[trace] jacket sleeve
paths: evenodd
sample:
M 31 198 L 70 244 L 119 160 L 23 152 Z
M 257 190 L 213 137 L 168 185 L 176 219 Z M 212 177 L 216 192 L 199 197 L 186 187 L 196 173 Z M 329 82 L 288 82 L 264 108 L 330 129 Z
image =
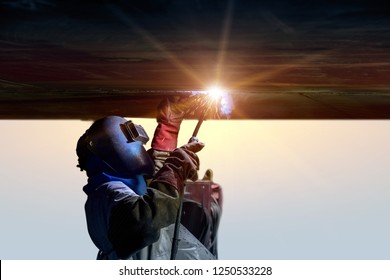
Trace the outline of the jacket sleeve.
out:
M 152 182 L 150 187 L 144 196 L 133 196 L 122 200 L 122 201 L 112 208 L 109 224 L 108 236 L 113 248 L 121 259 L 126 259 L 141 249 L 157 241 L 160 234 L 160 229 L 174 223 L 179 205 L 179 196 L 178 191 L 174 187 L 167 184 Z

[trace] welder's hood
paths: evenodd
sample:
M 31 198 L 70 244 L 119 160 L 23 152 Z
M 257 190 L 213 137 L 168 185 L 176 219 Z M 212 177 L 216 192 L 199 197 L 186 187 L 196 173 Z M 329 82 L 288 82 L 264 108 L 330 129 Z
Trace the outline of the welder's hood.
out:
M 148 138 L 141 126 L 135 126 L 144 132 L 144 135 L 135 134 L 130 131 L 129 127 L 134 128 L 134 124 L 121 117 L 115 116 L 108 116 L 94 122 L 91 126 L 79 140 L 77 146 L 77 152 L 79 156 L 79 163 L 83 161 L 81 158 L 86 150 L 101 160 L 117 173 L 121 177 L 127 178 L 139 175 L 152 175 L 154 170 L 154 165 L 152 160 L 145 149 L 143 144 L 147 142 Z

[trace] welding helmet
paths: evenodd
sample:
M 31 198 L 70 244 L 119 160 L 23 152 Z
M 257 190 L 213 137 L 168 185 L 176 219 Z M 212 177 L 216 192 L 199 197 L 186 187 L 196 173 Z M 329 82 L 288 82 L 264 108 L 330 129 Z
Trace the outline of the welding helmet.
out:
M 151 158 L 143 146 L 149 139 L 144 129 L 139 125 L 134 124 L 133 122 L 117 116 L 108 116 L 94 122 L 91 126 L 80 138 L 77 144 L 76 152 L 79 157 L 79 167 L 84 170 L 92 172 L 91 169 L 102 169 L 99 171 L 110 173 L 113 175 L 125 178 L 134 177 L 138 175 L 152 175 L 154 170 L 154 165 Z M 91 168 L 91 161 L 93 166 Z

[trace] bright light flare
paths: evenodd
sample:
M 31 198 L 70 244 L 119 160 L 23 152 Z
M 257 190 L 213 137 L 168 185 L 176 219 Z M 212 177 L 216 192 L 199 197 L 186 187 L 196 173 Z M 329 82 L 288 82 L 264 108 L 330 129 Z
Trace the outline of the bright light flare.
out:
M 194 130 L 192 137 L 190 138 L 190 142 L 197 141 L 197 135 L 202 124 L 205 119 L 211 115 L 212 116 L 219 118 L 222 116 L 228 118 L 232 111 L 232 100 L 229 95 L 227 91 L 217 86 L 212 86 L 208 90 L 204 91 L 193 91 L 192 94 L 201 98 L 197 98 L 198 106 L 201 108 L 202 112 L 200 116 L 197 124 Z
M 217 110 L 218 115 L 222 115 L 226 117 L 230 115 L 232 111 L 232 100 L 227 90 L 222 88 L 218 86 L 211 86 L 206 92 L 214 102 L 216 104 Z
M 191 93 L 196 96 L 196 101 L 198 108 L 202 108 L 203 113 L 203 117 L 208 116 L 213 116 L 213 118 L 229 117 L 232 112 L 233 106 L 232 98 L 227 90 L 221 87 L 217 86 L 213 86 L 204 91 L 192 91 Z
M 225 95 L 226 95 L 227 91 L 222 88 L 218 86 L 211 86 L 206 92 L 213 100 L 217 102 Z

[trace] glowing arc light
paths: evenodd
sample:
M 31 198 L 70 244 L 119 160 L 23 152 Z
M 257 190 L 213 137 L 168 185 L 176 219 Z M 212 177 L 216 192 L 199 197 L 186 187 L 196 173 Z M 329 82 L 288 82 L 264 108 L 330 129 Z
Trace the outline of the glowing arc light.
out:
M 215 101 L 219 101 L 227 92 L 227 91 L 218 86 L 212 86 L 205 92 Z
M 194 95 L 199 96 L 198 100 L 199 107 L 203 107 L 202 114 L 202 119 L 209 115 L 210 110 L 211 115 L 218 118 L 223 117 L 229 117 L 232 112 L 233 108 L 233 102 L 232 98 L 227 90 L 217 85 L 214 85 L 203 91 L 192 91 L 191 94 Z

